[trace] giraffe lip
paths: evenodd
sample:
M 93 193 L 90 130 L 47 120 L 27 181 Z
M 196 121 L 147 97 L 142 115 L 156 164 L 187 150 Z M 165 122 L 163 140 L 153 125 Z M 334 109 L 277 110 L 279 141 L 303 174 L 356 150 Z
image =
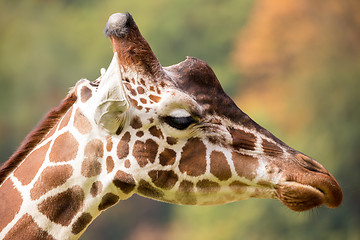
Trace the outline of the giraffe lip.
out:
M 292 210 L 297 211 L 305 211 L 319 206 L 323 204 L 331 208 L 336 208 L 341 204 L 342 200 L 342 193 L 341 189 L 335 180 L 328 175 L 327 176 L 327 180 L 332 179 L 326 182 L 323 180 L 313 182 L 310 186 L 309 183 L 302 183 L 293 181 L 289 181 L 282 184 L 278 186 L 277 191 L 277 196 L 286 206 Z
M 307 156 L 300 153 L 297 153 L 293 160 L 294 165 L 290 167 L 291 170 L 287 173 L 283 182 L 279 184 L 276 191 L 278 197 L 286 206 L 295 211 L 305 211 L 323 204 L 331 208 L 337 207 L 341 204 L 343 196 L 341 188 L 334 177 L 319 163 Z

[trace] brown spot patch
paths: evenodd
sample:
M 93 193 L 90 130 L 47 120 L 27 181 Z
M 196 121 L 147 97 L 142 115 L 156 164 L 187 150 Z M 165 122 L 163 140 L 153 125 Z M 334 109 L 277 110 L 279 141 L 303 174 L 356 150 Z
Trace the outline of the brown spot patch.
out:
M 145 92 L 144 88 L 140 86 L 137 87 L 137 92 L 140 94 L 144 94 Z
M 146 104 L 147 102 L 148 101 L 144 98 L 140 98 L 140 102 L 143 104 Z
M 113 180 L 114 185 L 120 189 L 123 193 L 128 194 L 135 188 L 135 181 L 133 177 L 129 174 L 120 170 L 118 170 Z
M 90 191 L 90 195 L 91 193 L 92 197 L 95 197 L 102 192 L 103 184 L 99 181 L 95 181 L 92 185 Z
M 139 105 L 138 106 L 138 102 L 136 100 L 129 97 L 129 101 L 131 102 L 132 106 L 139 110 L 141 110 L 143 107 Z
M 144 180 L 141 180 L 139 183 L 138 189 L 137 189 L 139 194 L 152 198 L 157 199 L 162 199 L 164 195 L 165 194 L 161 191 L 152 186 L 152 185 Z
M 158 144 L 154 141 L 152 139 L 148 139 L 145 143 L 141 141 L 137 140 L 134 144 L 133 151 L 133 155 L 137 161 L 140 167 L 142 167 L 146 166 L 149 162 L 154 163 L 158 149 Z
M 157 94 L 161 95 L 161 91 L 158 87 L 157 90 Z M 161 85 L 165 85 L 164 84 L 162 81 L 161 84 Z M 161 86 L 163 87 L 165 86 Z
M 54 240 L 54 238 L 49 234 L 38 226 L 33 219 L 29 214 L 26 214 L 20 218 L 18 222 L 14 225 L 6 235 L 4 239 L 5 240 L 17 239 L 36 240 Z
M 76 155 L 77 155 L 78 149 L 79 144 L 70 132 L 65 132 L 57 138 L 56 139 L 51 149 L 51 151 L 49 157 L 51 162 L 66 162 L 75 159 Z
M 169 145 L 175 145 L 176 144 L 178 140 L 176 138 L 172 137 L 167 137 L 166 140 Z
M 137 94 L 137 93 L 132 87 L 130 83 L 124 82 L 125 87 L 129 90 L 131 95 L 136 96 Z
M 179 165 L 179 168 L 182 173 L 185 173 L 190 176 L 199 176 L 205 173 L 206 169 L 206 148 L 203 142 L 198 138 L 191 138 L 185 145 L 183 148 Z
M 59 166 L 50 166 L 45 168 L 36 182 L 30 192 L 31 200 L 35 200 L 39 198 L 44 194 L 50 190 L 51 190 L 65 183 L 71 176 L 73 172 L 72 166 L 68 165 L 61 165 Z
M 109 173 L 113 170 L 114 166 L 114 162 L 112 157 L 110 156 L 109 155 L 106 159 L 106 165 L 107 173 Z
M 81 100 L 84 104 L 90 97 L 91 99 L 92 93 L 92 92 L 88 87 L 84 86 L 83 86 L 81 90 Z
M 251 180 L 255 178 L 256 176 L 256 169 L 258 168 L 258 164 L 259 164 L 257 159 L 251 156 L 250 156 L 235 152 L 232 153 L 232 158 L 235 168 L 236 171 L 239 176 Z
M 91 141 L 86 145 L 84 155 L 84 159 L 82 163 L 81 170 L 82 175 L 86 177 L 91 177 L 99 175 L 101 172 L 101 164 L 98 160 L 98 159 L 103 157 L 104 150 L 103 149 L 103 145 L 102 141 L 98 139 L 95 139 Z
M 128 156 L 129 152 L 129 144 L 130 138 L 131 136 L 129 132 L 126 132 L 121 139 L 118 144 L 117 149 L 117 155 L 119 159 L 122 159 Z
M 256 137 L 252 134 L 238 129 L 230 128 L 229 131 L 232 137 L 233 141 L 233 147 L 237 150 L 243 149 L 248 150 L 255 150 Z
M 131 163 L 127 158 L 124 163 L 124 165 L 126 168 L 130 168 L 131 167 Z
M 101 211 L 106 209 L 112 206 L 118 202 L 120 197 L 112 193 L 106 193 L 102 198 L 102 199 L 98 207 L 98 210 Z
M 74 217 L 79 211 L 82 207 L 84 202 L 84 192 L 80 186 L 75 186 L 71 188 L 54 196 L 49 197 L 42 202 L 38 206 L 38 210 L 52 221 L 59 224 L 63 226 L 68 226 L 71 222 Z
M 238 181 L 233 181 L 235 182 L 232 182 L 229 186 L 231 190 L 238 194 L 242 194 L 246 192 L 247 188 L 249 185 L 246 184 L 242 182 Z
M 195 205 L 197 202 L 196 195 L 195 197 L 194 190 L 194 185 L 192 182 L 184 180 L 180 183 L 178 191 L 176 193 L 176 198 L 179 203 L 189 205 Z
M 210 156 L 210 161 L 211 159 L 210 166 L 210 172 L 220 180 L 223 181 L 228 179 L 232 176 L 230 167 L 225 156 L 222 152 L 214 151 L 213 151 Z
M 158 138 L 159 138 L 163 139 L 164 138 L 162 132 L 155 126 L 153 126 L 149 128 L 149 130 L 150 134 Z
M 76 110 L 74 118 L 74 125 L 77 130 L 82 134 L 86 134 L 90 132 L 92 128 L 91 124 L 87 118 L 78 110 Z
M 109 152 L 112 150 L 113 144 L 111 136 L 110 135 L 106 137 L 106 150 Z
M 15 170 L 14 175 L 23 185 L 26 185 L 30 183 L 33 179 L 37 173 L 43 162 L 50 145 L 50 142 L 35 150 L 23 161 L 19 167 Z
M 6 227 L 9 222 L 13 219 L 20 209 L 21 205 L 23 201 L 20 192 L 15 188 L 11 179 L 7 179 L 2 185 L 0 189 L 0 197 L 1 201 L 0 208 L 0 232 L 5 227 Z
M 179 191 L 184 192 L 193 192 L 194 190 L 194 184 L 192 182 L 185 180 L 181 182 L 179 186 Z
M 130 124 L 130 126 L 134 129 L 138 129 L 142 127 L 142 123 L 139 117 L 138 116 L 134 116 L 131 121 Z
M 72 106 L 66 113 L 62 119 L 59 127 L 59 130 L 68 125 L 69 122 L 72 114 L 73 108 Z
M 157 103 L 160 102 L 161 98 L 161 97 L 153 95 L 149 95 L 149 98 L 153 101 Z
M 283 154 L 283 152 L 281 148 L 275 144 L 264 139 L 263 138 L 262 145 L 262 146 L 264 153 L 270 156 L 276 157 Z
M 78 234 L 84 230 L 90 223 L 92 221 L 92 217 L 90 213 L 84 212 L 86 213 L 82 213 L 80 217 L 76 220 L 72 226 L 72 230 L 71 231 L 74 235 Z
M 141 137 L 145 134 L 144 133 L 143 131 L 140 131 L 136 132 L 136 134 L 137 137 Z
M 178 181 L 178 177 L 175 173 L 174 171 L 170 170 L 171 171 L 163 170 L 153 170 L 148 173 L 148 174 L 152 180 L 152 181 L 157 187 L 168 190 L 173 188 L 177 181 Z
M 176 157 L 176 152 L 174 150 L 167 148 L 165 148 L 163 152 L 160 153 L 159 158 L 160 163 L 162 166 L 173 165 L 175 163 Z
M 218 183 L 208 180 L 201 180 L 196 183 L 197 190 L 201 193 L 211 193 L 218 192 L 220 189 L 220 185 Z

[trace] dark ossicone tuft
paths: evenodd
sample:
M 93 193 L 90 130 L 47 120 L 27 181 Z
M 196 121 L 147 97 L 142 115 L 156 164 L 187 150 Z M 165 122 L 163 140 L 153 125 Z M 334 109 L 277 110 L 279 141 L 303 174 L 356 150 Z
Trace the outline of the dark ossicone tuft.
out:
M 135 23 L 130 13 L 126 12 L 125 14 L 121 13 L 116 13 L 110 16 L 110 17 L 105 27 L 104 32 L 106 37 L 114 36 L 117 37 L 121 38 L 125 37 L 129 30 L 131 26 Z

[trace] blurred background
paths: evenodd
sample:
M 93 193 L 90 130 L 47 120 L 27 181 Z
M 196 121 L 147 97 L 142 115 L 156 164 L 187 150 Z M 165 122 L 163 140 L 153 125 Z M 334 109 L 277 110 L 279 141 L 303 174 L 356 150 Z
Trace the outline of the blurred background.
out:
M 112 48 L 109 40 L 104 38 L 103 30 L 108 18 L 112 13 L 129 11 L 160 61 L 165 66 L 180 62 L 187 56 L 197 57 L 208 62 L 217 75 L 227 93 L 234 98 L 238 106 L 255 120 L 291 146 L 318 160 L 336 177 L 344 191 L 344 203 L 337 209 L 320 208 L 304 213 L 291 212 L 278 201 L 251 199 L 221 206 L 201 207 L 177 206 L 158 202 L 135 196 L 118 204 L 102 214 L 90 226 L 81 239 L 90 240 L 97 239 L 156 240 L 169 239 L 180 240 L 293 239 L 360 239 L 360 10 L 360 1 L 314 0 L 292 1 L 270 0 L 231 0 L 227 1 L 211 0 L 143 1 L 47 0 L 0 0 L 0 161 L 5 162 L 24 138 L 48 110 L 57 105 L 71 87 L 81 78 L 97 79 L 100 67 L 107 67 L 112 57 Z

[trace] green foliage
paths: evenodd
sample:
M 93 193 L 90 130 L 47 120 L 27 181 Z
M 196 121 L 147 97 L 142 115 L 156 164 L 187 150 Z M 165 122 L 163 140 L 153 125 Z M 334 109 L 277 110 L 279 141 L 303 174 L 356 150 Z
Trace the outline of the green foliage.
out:
M 10 145 L 16 146 L 19 141 L 36 123 L 41 115 L 57 103 L 65 94 L 68 88 L 74 85 L 77 80 L 83 77 L 93 80 L 99 75 L 99 69 L 108 65 L 111 54 L 110 42 L 104 38 L 102 31 L 109 15 L 115 12 L 131 12 L 145 37 L 153 48 L 163 65 L 170 65 L 185 59 L 186 55 L 196 56 L 210 63 L 229 92 L 236 86 L 237 72 L 228 64 L 230 51 L 235 37 L 234 29 L 239 29 L 245 20 L 252 1 L 230 1 L 225 4 L 215 1 L 198 1 L 194 3 L 187 1 L 116 1 L 112 0 L 102 1 L 20 1 L 0 1 L 0 58 L 1 102 L 0 106 L 1 116 L 0 122 L 4 125 L 5 132 L 2 139 L 8 139 L 0 144 L 1 153 L 5 153 L 2 159 L 6 159 L 15 148 L 8 145 L 10 139 Z

